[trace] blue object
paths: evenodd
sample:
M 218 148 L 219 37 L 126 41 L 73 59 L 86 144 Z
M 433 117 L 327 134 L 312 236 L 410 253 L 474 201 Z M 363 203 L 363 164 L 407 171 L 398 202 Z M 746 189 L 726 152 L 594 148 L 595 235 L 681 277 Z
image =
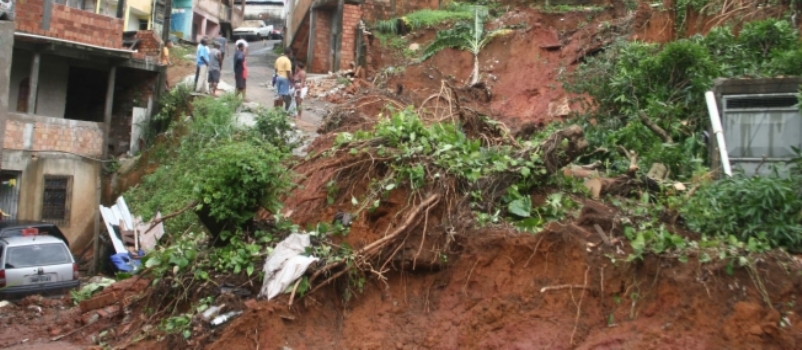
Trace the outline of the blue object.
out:
M 111 256 L 111 261 L 114 265 L 117 270 L 124 272 L 132 272 L 138 269 L 141 265 L 140 260 L 134 259 L 131 258 L 129 253 L 119 253 Z

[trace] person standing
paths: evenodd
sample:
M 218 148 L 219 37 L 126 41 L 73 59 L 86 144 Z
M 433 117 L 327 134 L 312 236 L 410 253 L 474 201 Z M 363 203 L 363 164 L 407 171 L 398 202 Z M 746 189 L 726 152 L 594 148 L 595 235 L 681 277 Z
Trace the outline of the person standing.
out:
M 208 76 L 209 52 L 207 47 L 208 43 L 207 43 L 206 39 L 201 39 L 201 46 L 198 51 L 196 59 L 196 80 L 195 91 L 198 92 L 205 93 Z
M 274 66 L 277 77 L 276 80 L 276 85 L 277 93 L 281 100 L 283 101 L 285 110 L 289 110 L 292 101 L 292 97 L 290 94 L 290 81 L 292 68 L 291 66 L 291 62 L 287 55 L 290 49 L 286 48 L 280 57 L 276 61 Z
M 172 66 L 172 62 L 170 58 L 170 48 L 172 48 L 172 41 L 168 40 L 162 49 L 161 56 L 161 64 L 165 66 Z M 169 91 L 169 84 L 168 80 L 165 75 L 165 89 Z
M 242 44 L 244 49 L 243 50 L 245 56 L 247 57 L 248 51 L 248 42 L 245 40 L 241 38 L 235 42 L 235 44 L 237 47 L 241 44 Z
M 293 78 L 295 85 L 296 114 L 296 119 L 301 119 L 302 108 L 301 108 L 303 99 L 304 99 L 308 90 L 306 83 L 306 78 L 305 65 L 301 62 L 297 62 L 297 68 L 295 74 Z
M 216 96 L 216 92 L 217 88 L 220 78 L 222 61 L 221 52 L 219 49 L 219 43 L 214 41 L 212 49 L 209 52 L 210 59 L 209 64 L 209 75 L 208 79 L 210 92 L 212 96 Z
M 197 62 L 197 58 L 201 52 L 201 49 L 205 46 L 201 43 L 205 38 L 206 37 L 201 37 L 201 39 L 198 43 L 196 50 L 196 60 Z M 197 85 L 200 74 L 200 70 L 196 62 L 196 73 L 195 75 L 193 89 L 198 86 Z
M 162 65 L 168 66 L 172 66 L 172 62 L 170 58 L 170 49 L 171 49 L 173 45 L 171 40 L 168 40 L 165 44 L 162 50 L 161 57 L 161 61 Z
M 222 32 L 220 32 L 215 40 L 215 42 L 219 44 L 221 68 L 222 71 L 222 63 L 224 60 L 227 50 L 227 45 L 228 41 L 227 38 L 222 35 Z
M 236 91 L 235 95 L 241 94 L 244 101 L 246 98 L 246 87 L 245 64 L 245 47 L 242 43 L 238 43 L 233 57 L 234 65 L 235 83 Z

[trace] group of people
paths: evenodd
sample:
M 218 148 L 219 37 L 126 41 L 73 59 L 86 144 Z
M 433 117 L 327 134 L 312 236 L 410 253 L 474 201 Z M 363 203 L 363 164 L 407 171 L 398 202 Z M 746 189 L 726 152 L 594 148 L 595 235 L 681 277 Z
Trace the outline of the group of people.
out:
M 301 104 L 308 91 L 306 84 L 306 76 L 305 65 L 301 62 L 296 62 L 290 48 L 285 48 L 282 54 L 276 61 L 274 66 L 275 70 L 273 85 L 275 86 L 277 95 L 274 106 L 278 107 L 283 106 L 289 113 L 299 119 L 301 118 Z
M 275 72 L 272 85 L 276 88 L 277 96 L 274 107 L 282 107 L 292 115 L 300 119 L 301 115 L 301 104 L 307 93 L 306 80 L 307 76 L 304 64 L 295 60 L 290 49 L 286 48 L 283 53 L 275 62 Z M 228 41 L 223 35 L 219 35 L 211 41 L 211 48 L 209 38 L 203 38 L 198 45 L 196 53 L 196 71 L 194 81 L 194 91 L 202 93 L 208 93 L 215 96 L 220 79 L 222 64 L 226 54 Z M 235 43 L 236 50 L 233 55 L 236 95 L 246 99 L 247 63 L 248 42 L 239 38 Z M 169 54 L 169 50 L 172 46 L 172 42 L 168 41 L 165 45 L 162 52 L 162 65 L 172 65 Z
M 226 54 L 228 43 L 227 39 L 221 35 L 211 40 L 207 38 L 203 38 L 198 45 L 196 53 L 196 72 L 194 82 L 195 92 L 208 93 L 216 97 L 217 88 L 220 80 L 222 65 Z M 237 68 L 236 60 L 237 56 L 242 56 L 244 66 L 244 54 L 237 55 L 243 52 L 248 44 L 243 40 L 236 41 L 237 50 L 235 53 L 235 73 Z M 243 79 L 242 87 L 237 86 L 237 92 L 242 94 L 244 99 L 244 92 L 245 88 Z M 211 50 L 209 47 L 211 43 Z

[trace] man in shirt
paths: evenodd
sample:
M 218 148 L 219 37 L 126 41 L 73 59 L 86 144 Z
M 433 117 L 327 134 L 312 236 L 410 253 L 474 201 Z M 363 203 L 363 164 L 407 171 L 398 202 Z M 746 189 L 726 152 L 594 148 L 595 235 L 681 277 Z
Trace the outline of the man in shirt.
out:
M 222 70 L 222 63 L 225 57 L 226 52 L 227 50 L 227 46 L 228 40 L 223 35 L 222 37 L 222 33 L 219 33 L 217 38 L 215 40 L 219 45 L 220 56 L 221 68 Z
M 246 57 L 247 57 L 248 51 L 248 42 L 241 38 L 235 42 L 235 46 L 239 47 L 240 45 L 240 43 L 243 47 L 243 52 Z
M 212 48 L 209 52 L 210 61 L 208 66 L 209 74 L 208 72 L 209 89 L 212 96 L 216 96 L 216 91 L 220 78 L 222 62 L 221 52 L 218 47 L 220 46 L 218 42 L 213 42 Z
M 198 52 L 196 56 L 196 80 L 195 91 L 198 92 L 205 93 L 208 76 L 209 52 L 207 47 L 208 43 L 207 43 L 206 39 L 202 39 Z
M 283 53 L 276 61 L 274 67 L 277 75 L 276 84 L 277 93 L 279 98 L 283 102 L 285 110 L 288 110 L 292 101 L 292 97 L 290 94 L 290 80 L 292 69 L 291 62 L 286 53 L 290 51 L 290 49 L 286 48 Z

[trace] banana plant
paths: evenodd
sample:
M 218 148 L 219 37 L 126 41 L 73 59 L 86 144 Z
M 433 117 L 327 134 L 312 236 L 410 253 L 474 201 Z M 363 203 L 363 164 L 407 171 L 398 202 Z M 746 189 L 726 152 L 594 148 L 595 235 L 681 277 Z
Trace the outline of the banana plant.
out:
M 484 23 L 487 16 L 487 10 L 482 7 L 475 7 L 474 12 L 474 20 L 472 24 L 461 22 L 458 23 L 451 29 L 438 32 L 434 41 L 423 51 L 422 60 L 426 60 L 438 52 L 445 48 L 453 48 L 468 51 L 474 56 L 474 65 L 471 77 L 470 85 L 476 85 L 479 81 L 479 53 L 487 44 L 497 37 L 507 35 L 513 32 L 511 29 L 498 29 L 490 32 L 484 31 Z

